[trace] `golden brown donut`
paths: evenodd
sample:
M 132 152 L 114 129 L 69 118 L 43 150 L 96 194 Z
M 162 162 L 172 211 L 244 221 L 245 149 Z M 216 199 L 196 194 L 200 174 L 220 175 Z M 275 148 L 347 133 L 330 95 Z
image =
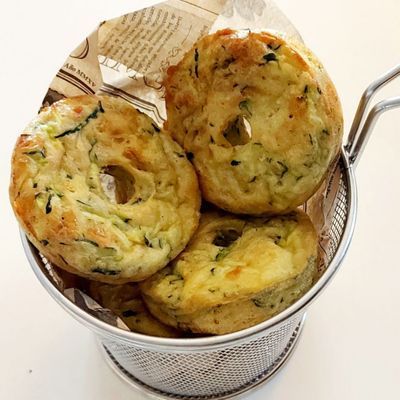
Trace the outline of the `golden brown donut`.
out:
M 140 284 L 143 298 L 151 313 L 164 323 L 183 330 L 206 334 L 222 334 L 232 332 L 252 326 L 277 314 L 299 299 L 311 286 L 317 271 L 317 235 L 311 222 L 307 215 L 299 210 L 286 215 L 268 218 L 253 218 L 245 219 L 231 215 L 209 212 L 202 215 L 199 227 L 186 249 L 168 266 Z
M 196 175 L 180 146 L 167 135 L 146 115 L 138 111 L 128 103 L 120 99 L 106 96 L 81 96 L 62 100 L 43 110 L 28 126 L 18 140 L 13 154 L 10 196 L 15 213 L 22 227 L 32 242 L 46 258 L 67 271 L 96 280 L 112 283 L 119 283 L 142 280 L 156 272 L 182 251 L 198 225 L 200 198 Z
M 267 32 L 257 33 L 226 29 L 201 38 L 177 65 L 169 68 L 165 79 L 167 116 L 167 127 L 171 134 L 184 148 L 195 167 L 199 177 L 201 190 L 205 199 L 230 212 L 248 214 L 284 213 L 294 209 L 308 199 L 318 188 L 340 148 L 343 127 L 341 107 L 334 87 L 324 68 L 311 52 L 301 44 Z

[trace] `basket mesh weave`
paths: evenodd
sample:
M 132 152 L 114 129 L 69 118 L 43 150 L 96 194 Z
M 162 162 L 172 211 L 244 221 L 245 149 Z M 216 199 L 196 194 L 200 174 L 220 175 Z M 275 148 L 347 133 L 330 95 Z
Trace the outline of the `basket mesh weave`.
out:
M 286 354 L 297 333 L 302 315 L 296 315 L 274 330 L 267 335 L 237 346 L 228 346 L 219 350 L 195 352 L 191 351 L 183 353 L 151 351 L 124 345 L 103 337 L 102 342 L 110 358 L 117 364 L 120 371 L 137 383 L 143 384 L 156 393 L 171 398 L 181 397 L 187 399 L 203 399 L 227 396 L 233 393 L 251 386 L 271 372 Z

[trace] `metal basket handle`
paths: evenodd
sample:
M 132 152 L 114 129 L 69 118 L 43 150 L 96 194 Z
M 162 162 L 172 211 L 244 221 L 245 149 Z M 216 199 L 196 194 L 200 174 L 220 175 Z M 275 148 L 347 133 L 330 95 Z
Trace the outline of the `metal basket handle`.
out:
M 345 147 L 349 157 L 350 164 L 356 167 L 360 157 L 367 143 L 373 129 L 380 115 L 387 111 L 400 106 L 400 96 L 387 99 L 379 102 L 373 106 L 367 116 L 368 107 L 373 97 L 381 88 L 400 75 L 400 63 L 369 85 L 364 92 L 361 98 L 349 133 L 348 142 Z

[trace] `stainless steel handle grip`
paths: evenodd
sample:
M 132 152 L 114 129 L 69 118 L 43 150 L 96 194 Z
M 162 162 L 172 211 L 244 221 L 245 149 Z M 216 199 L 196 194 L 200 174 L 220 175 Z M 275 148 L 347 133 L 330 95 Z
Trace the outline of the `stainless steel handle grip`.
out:
M 379 116 L 386 111 L 395 108 L 400 107 L 400 97 L 396 97 L 382 101 L 373 106 L 367 115 L 368 108 L 373 97 L 381 88 L 400 75 L 400 64 L 399 64 L 380 77 L 369 85 L 364 92 L 361 98 L 356 112 L 345 148 L 349 156 L 350 164 L 356 166 Z

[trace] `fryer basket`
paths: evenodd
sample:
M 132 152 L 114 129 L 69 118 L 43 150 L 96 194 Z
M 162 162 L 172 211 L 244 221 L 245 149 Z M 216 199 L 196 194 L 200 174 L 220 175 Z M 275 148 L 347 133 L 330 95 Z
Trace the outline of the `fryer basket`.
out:
M 367 110 L 373 96 L 383 85 L 400 75 L 400 64 L 369 85 L 361 99 L 349 136 L 349 141 L 342 151 L 337 167 L 340 174 L 340 179 L 331 226 L 327 233 L 329 240 L 324 271 L 319 279 L 305 295 L 284 311 L 270 319 L 255 326 L 231 334 L 200 338 L 176 339 L 152 337 L 132 332 L 128 332 L 108 324 L 87 313 L 72 302 L 58 289 L 50 275 L 47 261 L 28 240 L 22 231 L 21 234 L 24 250 L 36 276 L 49 293 L 61 306 L 79 321 L 94 331 L 99 340 L 101 350 L 115 372 L 134 387 L 157 398 L 172 399 L 224 399 L 233 397 L 248 391 L 271 378 L 286 361 L 294 348 L 304 322 L 306 308 L 325 287 L 339 267 L 349 246 L 354 228 L 356 213 L 356 183 L 354 175 L 354 168 L 373 128 L 377 119 L 384 111 L 400 106 L 400 97 L 382 101 L 374 106 L 367 116 Z

